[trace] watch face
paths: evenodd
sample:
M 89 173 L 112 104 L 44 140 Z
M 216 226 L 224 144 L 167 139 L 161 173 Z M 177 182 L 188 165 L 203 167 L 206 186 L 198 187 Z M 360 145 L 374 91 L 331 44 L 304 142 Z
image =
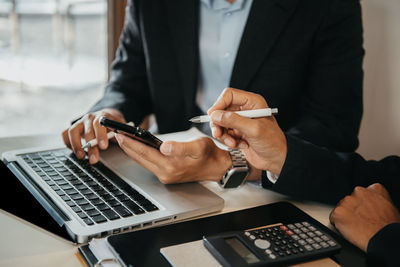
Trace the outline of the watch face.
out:
M 226 182 L 224 186 L 224 188 L 235 188 L 241 185 L 246 177 L 247 177 L 248 173 L 247 171 L 234 171 L 230 176 Z

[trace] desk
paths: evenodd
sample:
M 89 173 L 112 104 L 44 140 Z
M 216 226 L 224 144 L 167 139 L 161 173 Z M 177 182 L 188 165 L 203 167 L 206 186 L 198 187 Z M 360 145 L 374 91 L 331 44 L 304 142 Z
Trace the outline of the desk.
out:
M 74 255 L 77 250 L 77 246 L 57 236 L 16 217 L 4 211 L 0 210 L 0 266 L 59 266 L 63 267 L 72 266 L 82 266 Z M 329 214 L 333 207 L 317 203 L 292 201 L 288 198 L 282 195 L 262 188 L 254 184 L 246 184 L 239 189 L 223 190 L 214 182 L 202 182 L 202 184 L 222 197 L 225 201 L 225 208 L 219 213 L 224 213 L 257 206 L 284 200 L 289 201 L 294 204 L 325 225 L 329 227 Z M 28 147 L 55 145 L 62 145 L 61 135 L 41 135 L 37 136 L 16 137 L 0 138 L 0 154 L 6 151 Z

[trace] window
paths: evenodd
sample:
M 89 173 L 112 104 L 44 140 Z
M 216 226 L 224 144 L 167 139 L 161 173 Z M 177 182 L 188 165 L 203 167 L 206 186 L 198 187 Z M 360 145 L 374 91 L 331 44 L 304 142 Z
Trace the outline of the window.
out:
M 20 135 L 50 133 L 59 133 L 68 126 L 71 120 L 83 114 L 101 97 L 107 77 L 107 18 L 106 14 L 107 4 L 106 0 L 0 0 L 0 136 Z

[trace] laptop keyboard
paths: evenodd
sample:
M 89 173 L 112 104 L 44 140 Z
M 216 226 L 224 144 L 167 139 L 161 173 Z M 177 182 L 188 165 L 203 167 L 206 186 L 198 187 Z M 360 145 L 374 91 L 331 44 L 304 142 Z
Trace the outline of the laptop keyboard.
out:
M 22 159 L 38 174 L 87 225 L 91 225 L 133 216 L 135 216 L 158 210 L 158 207 L 102 164 L 102 162 L 92 166 L 87 160 L 78 160 L 69 149 L 62 149 L 21 155 Z

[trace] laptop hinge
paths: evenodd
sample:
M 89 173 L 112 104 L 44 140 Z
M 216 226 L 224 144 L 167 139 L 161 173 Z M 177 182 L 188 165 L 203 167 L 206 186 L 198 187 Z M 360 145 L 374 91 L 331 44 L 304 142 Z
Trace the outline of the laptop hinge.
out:
M 43 207 L 53 218 L 59 226 L 63 226 L 66 221 L 70 221 L 70 219 L 52 200 L 30 177 L 18 164 L 17 162 L 10 162 L 6 165 L 13 173 L 18 179 L 28 190 Z

